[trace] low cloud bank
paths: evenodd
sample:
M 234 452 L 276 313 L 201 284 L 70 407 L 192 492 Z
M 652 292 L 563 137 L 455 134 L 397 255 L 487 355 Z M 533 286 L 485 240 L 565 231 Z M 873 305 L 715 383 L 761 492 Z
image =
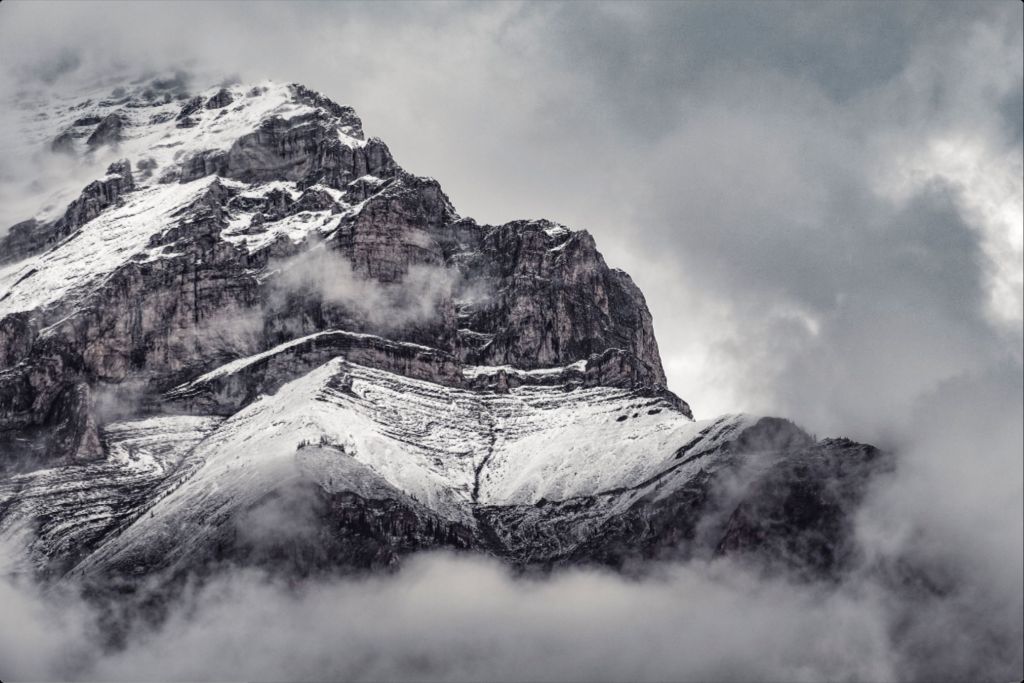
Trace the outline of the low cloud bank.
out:
M 415 558 L 395 577 L 308 584 L 295 591 L 248 573 L 231 574 L 212 583 L 179 606 L 159 630 L 134 635 L 124 650 L 102 655 L 88 633 L 94 617 L 79 603 L 64 603 L 59 607 L 7 584 L 0 589 L 7 608 L 0 639 L 4 678 L 151 680 L 713 680 L 764 679 L 802 681 L 894 679 L 896 660 L 880 595 L 799 587 L 780 581 L 761 581 L 726 564 L 660 567 L 655 575 L 639 581 L 600 572 L 572 571 L 541 579 L 514 578 L 498 564 L 475 557 L 429 555 Z

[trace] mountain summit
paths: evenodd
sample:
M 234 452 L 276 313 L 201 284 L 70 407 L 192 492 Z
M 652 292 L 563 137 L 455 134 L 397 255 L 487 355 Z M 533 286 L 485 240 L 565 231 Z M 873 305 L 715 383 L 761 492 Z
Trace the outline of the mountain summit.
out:
M 695 422 L 687 403 L 669 391 L 643 294 L 625 272 L 608 267 L 590 235 L 543 219 L 484 226 L 459 214 L 435 180 L 404 172 L 381 139 L 367 137 L 354 110 L 298 84 L 259 83 L 188 92 L 180 79 L 145 80 L 53 105 L 33 119 L 33 140 L 68 163 L 107 169 L 73 199 L 12 226 L 0 243 L 0 540 L 21 550 L 17 568 L 42 579 L 81 578 L 103 585 L 211 571 L 222 565 L 258 566 L 293 573 L 387 568 L 417 550 L 443 548 L 482 551 L 521 567 L 592 563 L 620 566 L 636 558 L 735 554 L 816 574 L 839 572 L 852 553 L 849 516 L 881 456 L 874 448 L 842 440 L 816 440 L 786 420 L 737 414 Z

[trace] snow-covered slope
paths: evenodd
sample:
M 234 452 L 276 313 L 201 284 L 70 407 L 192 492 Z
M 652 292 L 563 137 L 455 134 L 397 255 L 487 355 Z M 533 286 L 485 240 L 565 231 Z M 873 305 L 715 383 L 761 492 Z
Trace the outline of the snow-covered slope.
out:
M 690 461 L 716 449 L 756 422 L 743 415 L 705 422 L 694 422 L 662 399 L 619 388 L 520 387 L 505 394 L 481 393 L 435 384 L 347 362 L 339 357 L 282 386 L 274 395 L 263 396 L 223 422 L 192 451 L 173 488 L 130 526 L 99 548 L 77 570 L 84 573 L 117 569 L 133 571 L 190 562 L 239 518 L 269 497 L 302 481 L 315 481 L 327 494 L 374 489 L 392 497 L 399 493 L 445 520 L 479 532 L 475 511 L 478 505 L 525 505 L 598 496 L 610 491 L 635 488 L 680 464 L 679 453 L 686 452 Z M 684 473 L 692 476 L 701 466 L 693 465 Z
M 83 86 L 73 92 L 40 91 L 19 93 L 19 107 L 22 111 L 17 139 L 21 147 L 12 153 L 25 157 L 37 157 L 45 151 L 53 151 L 63 158 L 64 174 L 51 173 L 41 195 L 26 177 L 26 194 L 39 195 L 41 210 L 33 217 L 41 222 L 56 219 L 81 188 L 84 180 L 98 179 L 111 161 L 123 157 L 141 163 L 136 180 L 140 186 L 156 185 L 163 174 L 174 168 L 185 158 L 201 150 L 226 150 L 242 135 L 254 131 L 267 117 L 278 116 L 286 119 L 315 111 L 314 107 L 296 101 L 291 85 L 269 82 L 226 88 L 233 100 L 229 105 L 208 111 L 204 105 L 222 89 L 216 85 L 186 98 L 180 83 L 154 79 L 130 83 L 124 80 Z M 179 127 L 183 120 L 179 115 L 192 97 L 201 101 L 195 116 L 189 117 L 190 127 Z M 361 130 L 349 128 L 351 135 L 339 133 L 339 139 L 351 145 L 363 144 Z M 111 135 L 95 134 L 111 116 L 119 121 Z
M 119 528 L 131 522 L 172 484 L 184 458 L 222 419 L 214 417 L 168 416 L 112 423 L 103 430 L 109 457 L 105 461 L 83 465 L 60 467 L 11 476 L 0 481 L 0 548 L 24 547 L 27 553 L 0 557 L 11 564 L 5 571 L 59 575 L 101 539 L 118 533 Z
M 162 247 L 148 247 L 151 238 L 164 232 L 170 227 L 175 213 L 194 201 L 213 181 L 212 177 L 183 184 L 154 185 L 129 194 L 124 204 L 102 214 L 44 253 L 5 266 L 0 266 L 0 316 L 15 312 L 36 310 L 62 299 L 71 304 L 91 287 L 100 284 L 106 276 L 132 260 L 149 260 L 161 257 Z

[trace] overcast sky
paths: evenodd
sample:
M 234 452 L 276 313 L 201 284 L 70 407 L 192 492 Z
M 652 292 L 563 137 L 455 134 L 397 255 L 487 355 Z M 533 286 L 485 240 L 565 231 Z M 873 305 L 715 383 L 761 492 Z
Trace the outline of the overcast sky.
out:
M 461 213 L 491 223 L 541 216 L 592 232 L 608 262 L 629 271 L 647 296 L 671 386 L 702 417 L 743 410 L 788 416 L 819 435 L 844 435 L 898 450 L 898 472 L 874 488 L 857 524 L 864 550 L 940 568 L 937 577 L 958 577 L 938 607 L 900 611 L 887 593 L 872 601 L 840 590 L 827 601 L 761 585 L 756 597 L 680 568 L 689 598 L 673 601 L 657 590 L 645 599 L 667 608 L 664 634 L 683 624 L 714 641 L 745 634 L 778 656 L 805 652 L 808 636 L 833 625 L 845 658 L 822 657 L 853 669 L 803 668 L 804 677 L 885 678 L 861 667 L 872 662 L 924 680 L 923 671 L 973 671 L 1000 660 L 1015 679 L 1021 670 L 1024 623 L 1024 473 L 1022 285 L 1022 3 L 856 2 L 470 4 L 3 2 L 0 17 L 0 150 L 17 146 L 14 99 L 25 83 L 65 89 L 81 79 L 123 70 L 193 70 L 201 87 L 227 76 L 302 82 L 359 111 L 368 134 L 382 137 L 405 169 L 437 178 Z M 441 565 L 437 573 L 492 588 L 507 612 L 536 610 L 547 631 L 525 616 L 528 631 L 563 639 L 571 630 L 551 614 L 575 615 L 588 624 L 613 623 L 616 607 L 649 604 L 625 587 L 535 593 L 534 600 L 492 570 Z M 872 635 L 876 620 L 899 626 L 907 651 L 846 650 L 847 632 Z M 0 210 L 17 204 L 11 179 L 35 172 L 15 154 L 0 153 Z M 620 595 L 620 603 L 593 602 L 594 612 L 576 611 L 556 595 Z M 481 634 L 486 647 L 516 640 L 471 619 L 466 632 Z M 295 607 L 295 623 L 315 623 L 317 604 Z M 702 646 L 682 651 L 701 680 Z M 202 630 L 189 633 L 219 657 L 221 645 Z M 381 624 L 381 633 L 405 633 L 401 614 Z M 29 640 L 51 643 L 47 626 Z M 618 643 L 615 628 L 594 642 Z

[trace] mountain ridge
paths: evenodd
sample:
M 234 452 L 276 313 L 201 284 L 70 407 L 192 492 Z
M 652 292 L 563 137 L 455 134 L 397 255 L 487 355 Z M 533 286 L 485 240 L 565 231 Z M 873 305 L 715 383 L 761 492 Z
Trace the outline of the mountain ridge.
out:
M 439 548 L 482 551 L 523 567 L 595 562 L 614 565 L 678 552 L 746 555 L 822 574 L 839 572 L 849 559 L 850 514 L 863 494 L 863 484 L 884 459 L 878 450 L 850 442 L 816 441 L 787 420 L 736 415 L 695 422 L 687 403 L 668 390 L 647 302 L 628 274 L 608 267 L 592 236 L 543 219 L 484 226 L 459 215 L 437 181 L 404 172 L 380 139 L 366 138 L 356 112 L 298 84 L 229 85 L 192 93 L 176 82 L 156 79 L 51 108 L 49 148 L 71 160 L 113 153 L 118 159 L 59 214 L 39 215 L 14 226 L 0 242 L 0 537 L 24 549 L 24 569 L 47 580 L 84 576 L 99 583 L 184 575 L 226 564 L 284 567 L 291 572 L 390 568 L 411 552 Z

